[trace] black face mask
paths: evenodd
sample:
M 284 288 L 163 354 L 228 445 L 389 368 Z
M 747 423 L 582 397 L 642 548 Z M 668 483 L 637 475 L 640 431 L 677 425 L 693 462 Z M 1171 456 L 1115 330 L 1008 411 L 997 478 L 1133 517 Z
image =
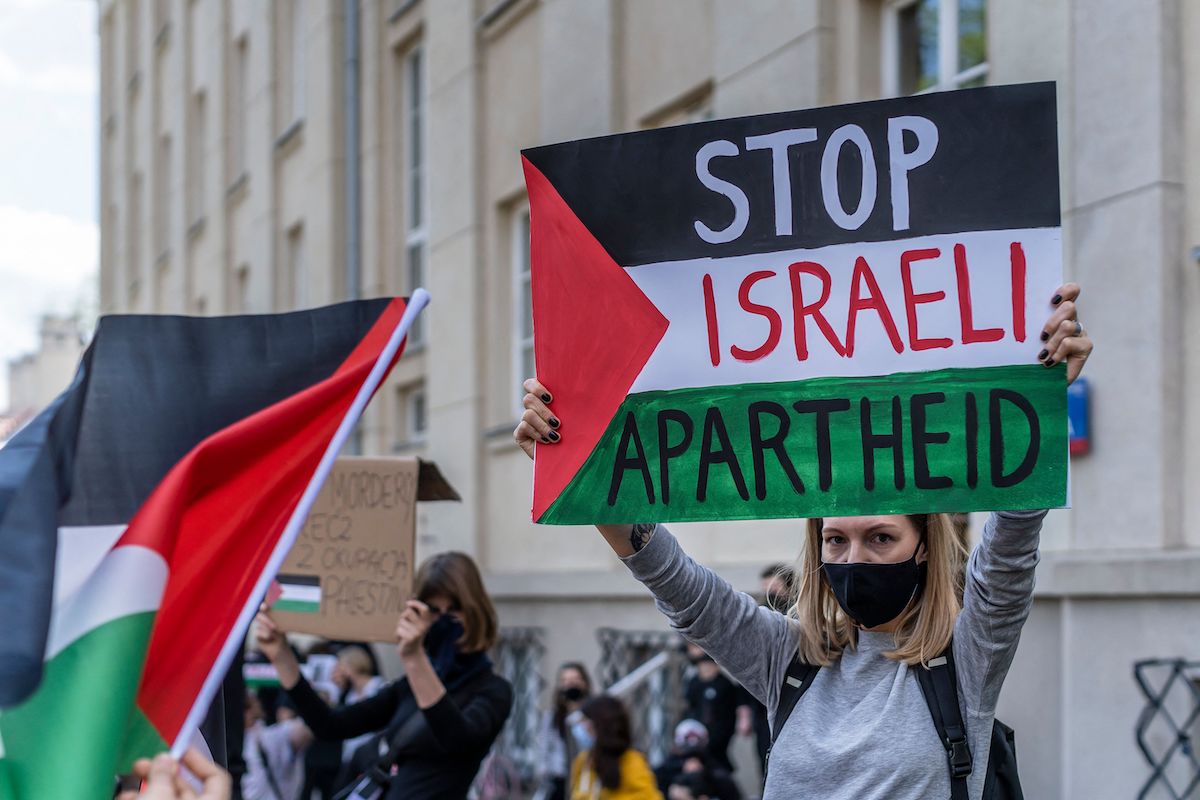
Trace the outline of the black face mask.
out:
M 577 702 L 585 698 L 585 691 L 581 688 L 576 686 L 572 686 L 561 690 L 562 698 L 568 702 Z
M 433 624 L 426 633 L 424 640 L 424 648 L 436 673 L 440 676 L 445 676 L 453 665 L 458 653 L 457 644 L 464 634 L 464 629 L 461 623 L 448 614 L 442 614 Z
M 864 628 L 873 628 L 897 618 L 919 594 L 925 583 L 926 563 L 917 563 L 915 551 L 910 559 L 897 563 L 822 563 L 826 578 L 840 606 L 849 617 Z

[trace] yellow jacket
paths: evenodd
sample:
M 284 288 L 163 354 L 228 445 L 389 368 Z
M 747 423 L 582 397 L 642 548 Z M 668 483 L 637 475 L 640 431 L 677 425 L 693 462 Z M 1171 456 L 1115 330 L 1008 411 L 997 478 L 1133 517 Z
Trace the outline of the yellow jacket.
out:
M 658 789 L 655 777 L 643 755 L 632 747 L 621 756 L 619 764 L 621 781 L 617 790 L 604 789 L 590 764 L 590 751 L 585 751 L 576 757 L 571 767 L 570 800 L 663 800 L 662 795 Z

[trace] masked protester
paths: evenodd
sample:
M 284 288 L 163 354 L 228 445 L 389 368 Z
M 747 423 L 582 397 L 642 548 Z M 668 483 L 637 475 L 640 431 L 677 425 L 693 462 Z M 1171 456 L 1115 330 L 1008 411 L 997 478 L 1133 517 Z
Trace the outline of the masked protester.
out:
M 809 519 L 803 529 L 795 600 L 784 614 L 763 606 L 687 556 L 676 539 L 661 525 L 599 525 L 601 534 L 638 580 L 647 585 L 674 628 L 699 645 L 770 710 L 776 735 L 768 765 L 763 800 L 816 796 L 828 800 L 919 800 L 965 796 L 972 800 L 984 799 L 996 703 L 1031 605 L 1043 511 L 993 512 L 964 570 L 965 549 L 948 514 L 890 515 Z M 1040 360 L 1046 367 L 1065 362 L 1068 382 L 1077 378 L 1094 346 L 1075 316 L 1079 287 L 1068 283 L 1051 298 L 1052 315 L 1042 330 Z M 569 436 L 569 422 L 554 414 L 552 389 L 531 378 L 525 382 L 524 415 L 513 436 L 530 457 L 536 445 L 554 447 Z M 951 750 L 939 737 L 921 683 L 949 655 L 956 670 L 935 673 L 955 683 L 937 685 L 957 694 L 965 731 L 955 730 Z M 780 707 L 791 669 L 805 669 L 812 681 L 793 710 Z M 974 766 L 967 775 L 960 767 L 965 760 Z
M 682 774 L 700 773 L 712 788 L 712 800 L 741 800 L 742 796 L 730 772 L 717 765 L 708 751 L 708 733 L 703 724 L 693 719 L 684 719 L 675 727 L 672 750 L 654 770 L 655 777 L 661 792 L 669 799 L 671 784 Z
M 579 736 L 586 747 L 574 760 L 571 769 L 569 800 L 663 800 L 655 779 L 644 755 L 632 747 L 631 725 L 628 713 L 620 700 L 608 695 L 599 695 L 589 700 L 582 706 Z
M 494 673 L 486 651 L 494 644 L 499 624 L 475 563 L 466 554 L 452 552 L 434 555 L 420 566 L 414 582 L 416 598 L 409 601 L 397 624 L 398 650 L 406 677 L 382 688 L 375 696 L 333 710 L 323 703 L 303 676 L 282 632 L 264 611 L 256 617 L 258 645 L 277 667 L 282 687 L 288 691 L 305 723 L 322 739 L 342 740 L 375 731 L 381 735 L 359 748 L 368 765 L 375 768 L 389 800 L 412 800 L 465 798 L 479 767 L 510 713 L 513 693 L 509 683 Z M 387 765 L 377 763 L 384 752 L 394 756 Z
M 536 768 L 539 781 L 544 790 L 543 797 L 547 800 L 565 800 L 570 767 L 578 753 L 586 749 L 580 710 L 592 693 L 591 679 L 585 667 L 579 662 L 568 662 L 559 667 L 552 700 L 552 707 L 543 714 L 538 735 Z

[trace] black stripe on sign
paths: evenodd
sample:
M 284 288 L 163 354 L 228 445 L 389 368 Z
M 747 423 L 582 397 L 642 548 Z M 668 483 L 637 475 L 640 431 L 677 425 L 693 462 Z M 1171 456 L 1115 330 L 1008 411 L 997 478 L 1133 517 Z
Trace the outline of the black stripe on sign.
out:
M 1060 226 L 1060 212 L 1055 84 L 1037 83 L 944 92 L 871 102 L 716 121 L 556 144 L 523 151 L 618 264 L 623 266 L 701 257 L 721 257 L 845 243 L 899 239 L 926 234 Z M 923 117 L 937 127 L 938 141 L 930 160 L 903 173 L 909 200 L 909 227 L 897 229 L 892 200 L 888 120 L 905 116 Z M 837 130 L 851 124 L 862 128 L 876 176 L 870 213 L 851 230 L 832 219 L 820 181 L 824 161 L 837 171 L 839 204 L 847 213 L 857 210 L 864 186 L 862 149 L 844 132 L 828 158 L 825 147 Z M 705 242 L 695 228 L 697 221 L 714 231 L 737 230 L 734 200 L 702 184 L 696 160 L 702 146 L 724 140 L 737 154 L 712 157 L 705 162 L 712 177 L 732 184 L 745 194 L 748 208 L 744 230 L 729 242 Z M 748 144 L 747 138 L 806 128 L 815 129 L 814 140 L 785 146 L 791 185 L 791 233 L 777 223 L 774 181 L 775 152 L 762 139 Z M 918 146 L 918 134 L 895 125 L 903 150 L 912 153 Z
M 319 576 L 305 575 L 279 574 L 276 579 L 280 584 L 320 587 L 320 580 Z

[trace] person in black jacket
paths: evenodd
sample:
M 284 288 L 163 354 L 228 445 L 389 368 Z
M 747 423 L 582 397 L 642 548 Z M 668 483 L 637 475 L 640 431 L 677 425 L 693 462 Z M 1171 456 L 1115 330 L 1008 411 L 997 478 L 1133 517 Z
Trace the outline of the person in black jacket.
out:
M 406 675 L 369 699 L 336 709 L 328 708 L 304 678 L 282 632 L 265 611 L 257 616 L 258 645 L 277 668 L 282 686 L 288 691 L 306 724 L 318 738 L 340 740 L 381 730 L 383 739 L 365 744 L 377 753 L 399 745 L 389 784 L 388 799 L 465 798 L 478 769 L 508 717 L 512 704 L 511 684 L 494 673 L 486 651 L 496 642 L 498 619 L 474 561 L 463 553 L 449 552 L 433 556 L 421 565 L 415 579 L 415 599 L 408 601 L 397 625 L 398 650 Z

